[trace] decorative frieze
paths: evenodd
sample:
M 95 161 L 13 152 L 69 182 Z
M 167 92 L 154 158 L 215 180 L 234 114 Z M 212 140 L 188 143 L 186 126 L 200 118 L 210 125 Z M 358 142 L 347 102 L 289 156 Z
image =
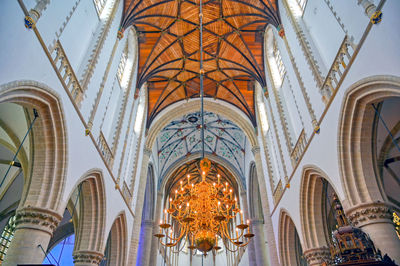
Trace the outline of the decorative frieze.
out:
M 62 218 L 63 217 L 59 214 L 51 210 L 35 207 L 28 206 L 18 210 L 17 209 L 15 221 L 16 230 L 23 228 L 30 228 L 43 231 L 48 233 L 52 236 L 53 232 L 57 227 Z
M 78 250 L 80 251 L 75 251 L 73 254 L 74 264 L 77 265 L 99 265 L 102 260 L 104 256 L 103 254 L 95 251 L 83 250 Z
M 57 69 L 57 73 L 61 78 L 64 83 L 66 89 L 70 91 L 72 97 L 75 101 L 78 106 L 80 105 L 83 95 L 83 91 L 73 69 L 59 40 L 55 44 L 52 50 L 48 51 L 51 55 L 52 60 Z
M 344 39 L 341 45 L 330 69 L 325 80 L 321 89 L 322 99 L 325 104 L 329 104 L 328 103 L 332 95 L 339 87 L 341 83 L 343 75 L 351 59 L 353 52 L 350 53 L 349 47 L 351 47 L 351 44 L 347 35 Z
M 113 165 L 114 157 L 113 153 L 106 140 L 101 130 L 98 139 L 98 146 L 101 152 L 101 154 L 104 159 L 109 167 L 110 167 Z
M 308 263 L 308 265 L 313 266 L 322 265 L 324 261 L 325 262 L 329 261 L 330 257 L 330 252 L 328 248 L 326 247 L 322 247 L 320 248 L 316 248 L 307 250 L 304 252 L 304 256 L 306 259 Z
M 306 138 L 304 129 L 303 129 L 300 134 L 298 139 L 290 155 L 293 167 L 294 166 L 295 166 L 299 160 L 302 155 L 307 144 L 307 140 Z
M 370 224 L 379 223 L 392 223 L 392 211 L 390 206 L 385 203 L 379 202 L 375 202 L 373 203 L 365 204 L 354 207 L 346 211 L 346 215 L 351 223 L 353 225 L 361 228 L 366 225 Z

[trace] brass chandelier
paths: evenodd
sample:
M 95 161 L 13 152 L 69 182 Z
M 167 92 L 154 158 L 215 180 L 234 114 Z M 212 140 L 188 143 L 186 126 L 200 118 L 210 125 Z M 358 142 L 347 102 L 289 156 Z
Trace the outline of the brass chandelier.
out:
M 222 239 L 226 249 L 232 252 L 238 251 L 240 247 L 246 246 L 254 235 L 251 233 L 249 220 L 244 224 L 243 212 L 240 208 L 237 195 L 234 195 L 233 188 L 229 187 L 228 182 L 222 183 L 219 174 L 217 174 L 217 182 L 207 182 L 206 178 L 209 174 L 211 167 L 211 163 L 204 155 L 204 95 L 203 80 L 204 76 L 203 63 L 203 48 L 202 1 L 200 0 L 199 26 L 200 32 L 200 86 L 202 158 L 200 162 L 201 176 L 201 181 L 196 183 L 190 183 L 190 175 L 187 176 L 187 182 L 180 181 L 180 187 L 174 191 L 167 201 L 167 205 L 163 213 L 163 219 L 160 220 L 159 229 L 159 233 L 155 234 L 161 244 L 167 247 L 174 247 L 178 246 L 178 251 L 182 250 L 180 247 L 184 239 L 191 251 L 196 249 L 206 255 L 208 251 L 222 249 L 218 244 L 218 240 Z M 234 244 L 232 249 L 229 243 Z M 165 242 L 161 241 L 165 237 Z
M 181 244 L 184 239 L 188 244 L 188 248 L 192 250 L 196 249 L 204 254 L 213 249 L 218 250 L 222 248 L 218 244 L 218 239 L 222 239 L 226 249 L 232 252 L 238 251 L 238 248 L 246 246 L 254 235 L 251 232 L 248 219 L 244 224 L 243 212 L 240 208 L 237 196 L 234 194 L 233 189 L 229 187 L 228 182 L 222 183 L 219 174 L 217 176 L 218 182 L 209 183 L 205 180 L 211 166 L 211 162 L 207 158 L 203 158 L 200 163 L 201 173 L 201 181 L 195 184 L 190 182 L 190 175 L 188 175 L 186 184 L 180 183 L 180 188 L 175 190 L 173 194 L 167 202 L 167 208 L 164 209 L 164 215 L 159 225 L 160 229 L 158 234 L 154 235 L 159 238 L 161 244 L 167 247 L 174 247 Z M 228 242 L 232 243 L 236 248 L 232 249 L 229 247 Z M 165 242 L 161 241 L 165 236 Z

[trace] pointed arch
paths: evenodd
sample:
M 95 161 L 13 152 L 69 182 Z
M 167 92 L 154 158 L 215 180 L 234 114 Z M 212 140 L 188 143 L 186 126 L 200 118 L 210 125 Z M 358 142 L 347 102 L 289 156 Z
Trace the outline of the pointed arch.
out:
M 104 244 L 106 208 L 105 195 L 105 191 L 103 175 L 100 169 L 92 169 L 85 173 L 78 184 L 76 189 L 80 190 L 79 197 L 78 206 L 76 206 L 78 215 L 75 227 L 76 238 L 75 242 L 74 255 L 75 257 L 81 251 L 88 251 L 95 252 L 102 255 Z
M 64 189 L 67 164 L 67 136 L 66 127 L 64 121 L 63 109 L 60 97 L 51 89 L 42 83 L 26 80 L 7 83 L 0 86 L 0 103 L 7 102 L 17 104 L 30 109 L 36 109 L 39 116 L 32 129 L 33 141 L 33 153 L 31 174 L 27 174 L 27 179 L 24 183 L 24 189 L 21 201 L 19 206 L 34 206 L 48 209 L 58 211 L 59 209 Z
M 341 114 L 338 130 L 338 151 L 341 179 L 348 202 L 350 207 L 365 203 L 376 201 L 387 201 L 386 196 L 381 185 L 376 177 L 375 171 L 373 166 L 371 141 L 373 132 L 373 128 L 374 110 L 371 104 L 379 102 L 391 97 L 400 97 L 400 77 L 392 76 L 373 76 L 361 80 L 353 84 L 347 91 L 344 97 L 341 109 Z
M 121 212 L 114 221 L 109 234 L 110 242 L 110 251 L 109 255 L 107 259 L 107 265 L 126 265 L 127 248 L 126 250 L 127 244 L 127 227 L 126 216 L 125 212 Z
M 250 164 L 249 175 L 249 214 L 251 219 L 254 220 L 259 220 L 263 221 L 264 220 L 263 215 L 261 201 L 261 197 L 260 195 L 258 179 L 256 169 L 255 162 L 251 162 Z
M 281 265 L 284 266 L 299 265 L 298 260 L 298 256 L 302 254 L 302 243 L 301 239 L 298 234 L 294 223 L 289 214 L 285 209 L 281 209 L 279 219 L 279 249 Z M 301 250 L 298 249 L 299 247 L 300 244 Z
M 336 191 L 331 184 L 327 175 L 319 168 L 313 165 L 307 165 L 303 168 L 300 189 L 300 214 L 302 231 L 302 235 L 304 242 L 304 249 L 307 250 L 316 248 L 329 247 L 326 231 L 327 229 L 325 213 L 323 210 L 324 206 L 323 202 L 326 199 L 322 198 L 326 196 L 324 192 L 324 184 L 325 182 L 331 186 L 335 192 Z

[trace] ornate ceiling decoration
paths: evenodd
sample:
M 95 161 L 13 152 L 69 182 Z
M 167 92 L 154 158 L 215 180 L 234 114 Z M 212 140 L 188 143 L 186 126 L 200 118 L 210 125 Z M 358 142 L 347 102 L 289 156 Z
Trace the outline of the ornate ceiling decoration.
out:
M 181 0 L 125 0 L 122 28 L 126 28 L 132 25 L 136 28 L 139 40 L 139 65 L 137 89 L 147 82 L 149 99 L 147 128 L 158 113 L 171 104 L 186 99 L 199 97 L 199 39 L 199 1 Z M 204 31 L 203 35 L 204 53 L 204 87 L 205 97 L 224 100 L 240 108 L 250 119 L 255 126 L 255 116 L 253 88 L 255 80 L 265 87 L 265 78 L 263 56 L 263 34 L 266 26 L 270 23 L 277 27 L 280 23 L 276 0 L 211 0 L 203 2 L 203 15 Z
M 201 140 L 200 131 L 201 119 L 200 112 L 186 115 L 179 119 L 170 122 L 160 133 L 157 139 L 156 145 L 158 154 L 158 167 L 160 176 L 163 177 L 172 165 L 177 161 L 192 154 L 201 153 Z M 219 115 L 209 112 L 204 112 L 204 122 L 205 152 L 222 158 L 233 166 L 241 176 L 244 181 L 245 153 L 245 149 L 247 142 L 246 137 L 241 129 L 232 122 Z

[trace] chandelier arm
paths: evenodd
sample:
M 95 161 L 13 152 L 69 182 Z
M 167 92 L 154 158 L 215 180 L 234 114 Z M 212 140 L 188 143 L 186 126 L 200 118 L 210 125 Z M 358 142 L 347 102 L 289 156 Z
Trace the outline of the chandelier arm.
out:
M 186 227 L 188 226 L 184 226 L 184 228 L 181 233 L 178 237 L 179 238 L 176 238 L 168 236 L 168 234 L 166 235 L 168 239 L 172 240 L 173 241 L 180 241 L 185 234 L 186 232 Z
M 234 244 L 234 241 L 238 241 L 243 235 L 243 231 L 242 229 L 240 235 L 236 238 L 232 237 L 234 238 L 231 238 L 227 229 L 227 226 L 224 226 L 224 234 L 227 239 Z
M 226 240 L 222 242 L 224 242 L 224 245 L 226 249 L 227 250 L 233 253 L 237 252 L 239 249 L 239 247 L 235 246 L 238 247 L 234 250 L 235 249 L 230 249 L 227 244 Z
M 182 244 L 182 248 L 178 247 L 178 250 L 176 252 L 172 250 L 172 253 L 176 254 L 182 251 L 186 244 L 187 240 L 187 238 L 185 238 L 185 241 L 183 245 Z

